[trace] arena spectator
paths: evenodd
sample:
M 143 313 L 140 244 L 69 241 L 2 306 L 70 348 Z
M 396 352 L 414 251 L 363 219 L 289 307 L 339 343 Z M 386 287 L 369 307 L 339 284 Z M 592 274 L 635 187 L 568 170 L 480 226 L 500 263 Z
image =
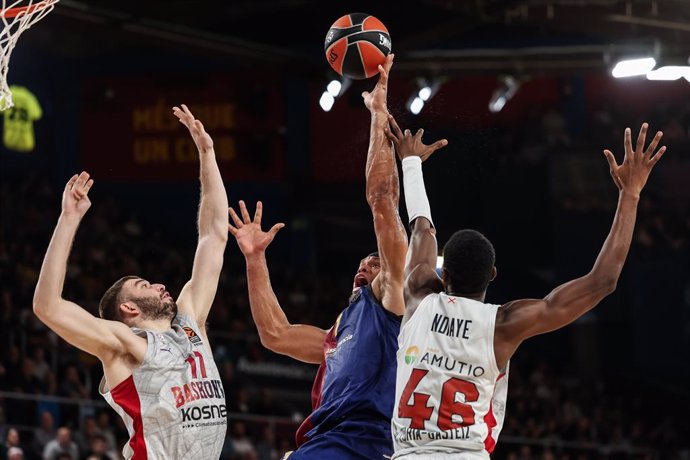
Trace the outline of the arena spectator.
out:
M 68 365 L 65 369 L 63 378 L 58 391 L 59 395 L 61 396 L 79 399 L 84 399 L 89 398 L 89 392 L 85 385 L 81 382 L 79 373 L 77 367 L 74 365 Z
M 22 449 L 18 447 L 12 447 L 8 449 L 7 454 L 7 459 L 10 460 L 24 460 L 24 454 Z
M 9 451 L 14 448 L 20 448 L 20 438 L 18 430 L 15 428 L 11 427 L 7 430 L 7 434 L 2 444 L 0 444 L 0 460 L 6 459 L 9 455 Z
M 52 413 L 48 411 L 43 411 L 41 415 L 40 427 L 35 430 L 34 433 L 31 445 L 31 449 L 32 453 L 39 457 L 41 456 L 46 446 L 51 440 L 55 438 L 56 434 L 54 426 L 54 419 Z
M 47 443 L 43 452 L 43 460 L 59 460 L 65 456 L 73 460 L 79 459 L 79 451 L 77 445 L 72 440 L 71 430 L 66 427 L 62 427 L 57 430 L 56 438 Z

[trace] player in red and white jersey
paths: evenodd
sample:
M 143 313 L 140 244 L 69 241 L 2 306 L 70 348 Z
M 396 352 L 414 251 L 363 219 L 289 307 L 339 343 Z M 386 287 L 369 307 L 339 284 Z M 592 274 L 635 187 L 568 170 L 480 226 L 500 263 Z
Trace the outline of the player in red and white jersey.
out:
M 99 358 L 105 372 L 99 390 L 123 420 L 131 438 L 122 450 L 124 458 L 139 460 L 195 458 L 200 459 L 219 459 L 224 441 L 227 422 L 224 392 L 204 327 L 217 287 L 227 240 L 228 206 L 227 196 L 215 157 L 212 139 L 184 104 L 181 109 L 174 107 L 174 113 L 189 130 L 198 148 L 200 160 L 201 194 L 198 223 L 199 239 L 190 279 L 183 288 L 176 302 L 163 285 L 149 282 L 139 276 L 128 276 L 119 280 L 103 295 L 99 308 L 101 318 L 97 318 L 76 304 L 61 298 L 69 253 L 79 224 L 91 205 L 88 193 L 94 182 L 85 171 L 70 178 L 63 193 L 61 214 L 44 259 L 34 297 L 34 313 L 50 328 L 72 345 Z
M 559 286 L 544 298 L 517 300 L 501 306 L 484 303 L 487 287 L 496 275 L 494 247 L 482 234 L 473 230 L 459 230 L 445 244 L 441 278 L 436 274 L 437 244 L 430 209 L 424 186 L 421 164 L 436 148 L 422 144 L 422 129 L 414 137 L 407 129 L 404 134 L 392 118 L 387 133 L 402 160 L 405 197 L 412 230 L 406 265 L 405 298 L 406 308 L 399 337 L 396 385 L 396 402 L 392 426 L 396 459 L 488 459 L 496 444 L 505 414 L 509 360 L 524 339 L 563 327 L 592 309 L 607 295 L 614 291 L 631 243 L 640 193 L 652 169 L 665 152 L 665 147 L 655 150 L 663 134 L 659 131 L 645 151 L 644 147 L 648 124 L 643 124 L 634 149 L 630 129 L 626 129 L 624 142 L 625 154 L 623 163 L 619 166 L 610 150 L 604 150 L 614 182 L 619 190 L 618 206 L 610 232 L 591 271 L 584 276 Z

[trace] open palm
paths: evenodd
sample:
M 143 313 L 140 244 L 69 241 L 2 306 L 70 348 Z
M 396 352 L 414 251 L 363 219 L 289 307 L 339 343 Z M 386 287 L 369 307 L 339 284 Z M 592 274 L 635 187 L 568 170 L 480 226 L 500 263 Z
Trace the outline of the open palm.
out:
M 257 202 L 254 219 L 251 220 L 244 201 L 239 201 L 241 217 L 235 212 L 233 208 L 228 209 L 234 225 L 229 224 L 229 231 L 235 237 L 239 247 L 245 257 L 264 252 L 273 240 L 278 231 L 285 226 L 283 223 L 276 224 L 267 232 L 262 231 L 261 227 L 262 209 L 262 202 Z

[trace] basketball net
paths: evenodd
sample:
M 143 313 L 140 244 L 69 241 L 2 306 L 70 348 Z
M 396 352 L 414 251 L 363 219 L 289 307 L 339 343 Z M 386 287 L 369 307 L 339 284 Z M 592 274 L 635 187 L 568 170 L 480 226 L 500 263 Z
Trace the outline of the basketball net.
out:
M 20 35 L 34 24 L 42 19 L 53 10 L 54 6 L 60 0 L 44 0 L 40 1 L 30 0 L 2 0 L 2 8 L 0 12 L 0 18 L 2 22 L 2 30 L 0 34 L 0 112 L 13 106 L 10 90 L 7 81 L 10 57 Z

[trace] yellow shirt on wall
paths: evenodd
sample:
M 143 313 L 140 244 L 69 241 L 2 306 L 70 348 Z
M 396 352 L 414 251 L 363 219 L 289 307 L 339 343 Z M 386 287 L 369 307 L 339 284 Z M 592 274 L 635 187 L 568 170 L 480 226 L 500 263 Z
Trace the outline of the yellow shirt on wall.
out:
M 23 152 L 31 152 L 35 147 L 35 139 L 33 126 L 34 120 L 39 120 L 42 116 L 42 110 L 37 98 L 25 87 L 10 85 L 14 107 L 4 111 L 4 124 L 3 141 L 6 148 L 16 151 Z

